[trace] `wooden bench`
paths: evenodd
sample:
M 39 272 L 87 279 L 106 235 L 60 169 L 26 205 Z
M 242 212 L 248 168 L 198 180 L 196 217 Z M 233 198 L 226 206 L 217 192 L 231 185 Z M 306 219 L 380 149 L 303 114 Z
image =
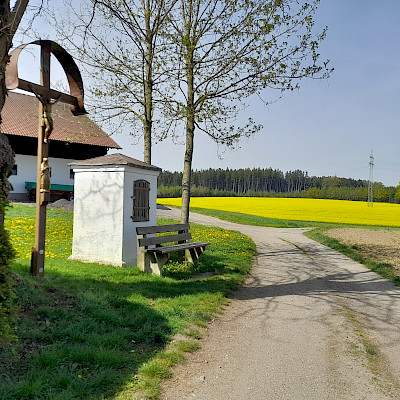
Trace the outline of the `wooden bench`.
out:
M 137 227 L 136 230 L 138 236 L 137 251 L 137 263 L 139 268 L 144 271 L 153 273 L 162 276 L 162 268 L 168 260 L 171 253 L 177 252 L 181 262 L 184 258 L 188 263 L 196 264 L 200 256 L 205 250 L 210 243 L 206 242 L 190 242 L 191 236 L 189 224 L 176 224 L 174 225 L 167 225 L 153 226 Z M 163 233 L 170 233 L 173 232 L 178 232 L 175 234 L 156 236 L 156 234 Z

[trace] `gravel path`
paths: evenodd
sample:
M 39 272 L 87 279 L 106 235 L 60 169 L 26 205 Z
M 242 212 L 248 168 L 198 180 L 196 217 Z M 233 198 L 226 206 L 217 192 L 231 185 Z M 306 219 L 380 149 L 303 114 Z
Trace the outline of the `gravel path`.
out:
M 189 355 L 185 363 L 175 368 L 173 378 L 165 383 L 162 399 L 167 400 L 185 399 L 222 400 L 312 399 L 369 400 L 400 399 L 400 289 L 359 264 L 332 250 L 303 236 L 304 229 L 282 229 L 239 225 L 192 213 L 190 221 L 240 231 L 251 237 L 257 246 L 258 254 L 251 274 L 242 288 L 237 291 L 223 314 L 210 326 L 199 351 Z M 177 210 L 158 210 L 159 217 L 180 218 Z

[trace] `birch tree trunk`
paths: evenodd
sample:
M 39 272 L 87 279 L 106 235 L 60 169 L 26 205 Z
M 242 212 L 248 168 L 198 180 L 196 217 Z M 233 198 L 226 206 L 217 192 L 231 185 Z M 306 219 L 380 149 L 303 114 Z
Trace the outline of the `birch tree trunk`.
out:
M 194 88 L 194 47 L 191 39 L 192 19 L 191 19 L 193 10 L 192 5 L 192 0 L 188 0 L 188 15 L 183 17 L 186 21 L 186 25 L 185 29 L 186 37 L 184 42 L 185 52 L 185 66 L 187 82 L 187 88 L 186 133 L 186 144 L 182 182 L 182 194 L 181 217 L 181 223 L 189 223 L 190 189 L 191 185 L 192 161 L 193 157 L 195 121 Z M 185 10 L 183 6 L 181 10 Z
M 189 68 L 187 73 L 188 81 L 188 104 L 186 127 L 186 144 L 184 164 L 182 183 L 182 195 L 181 218 L 181 223 L 189 223 L 189 217 L 190 193 L 191 182 L 192 164 L 194 145 L 194 132 L 195 128 L 194 121 L 195 117 L 194 108 L 194 96 L 193 83 L 194 79 L 193 74 L 193 68 Z
M 145 18 L 146 28 L 145 43 L 146 47 L 145 62 L 144 96 L 144 162 L 151 165 L 152 130 L 153 110 L 153 87 L 152 70 L 154 50 L 153 47 L 153 34 L 151 28 L 150 21 L 151 17 L 150 0 L 146 0 L 145 5 Z

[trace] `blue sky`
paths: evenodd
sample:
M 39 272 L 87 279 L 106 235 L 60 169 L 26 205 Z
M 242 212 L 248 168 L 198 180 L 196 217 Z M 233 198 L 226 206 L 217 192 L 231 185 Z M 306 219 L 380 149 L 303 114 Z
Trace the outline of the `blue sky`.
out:
M 372 149 L 375 156 L 374 179 L 388 185 L 398 185 L 400 177 L 400 0 L 322 0 L 316 16 L 316 27 L 328 26 L 327 37 L 320 47 L 321 59 L 330 59 L 330 65 L 336 69 L 328 80 L 303 80 L 299 91 L 287 93 L 276 103 L 267 106 L 254 99 L 246 112 L 257 122 L 263 125 L 263 129 L 254 137 L 242 141 L 239 149 L 232 151 L 220 148 L 202 132 L 196 132 L 193 169 L 218 168 L 278 168 L 284 171 L 298 169 L 308 171 L 310 175 L 334 175 L 359 179 L 369 179 L 369 157 Z M 184 145 L 173 144 L 169 139 L 153 146 L 152 163 L 166 170 L 183 170 Z M 125 131 L 112 136 L 123 148 L 123 154 L 142 160 L 143 147 Z

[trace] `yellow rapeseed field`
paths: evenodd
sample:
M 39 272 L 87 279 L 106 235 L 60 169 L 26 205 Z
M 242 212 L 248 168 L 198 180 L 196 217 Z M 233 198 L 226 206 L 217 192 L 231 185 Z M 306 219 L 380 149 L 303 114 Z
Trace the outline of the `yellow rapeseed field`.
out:
M 218 210 L 253 215 L 275 219 L 288 220 L 352 224 L 400 227 L 400 204 L 374 203 L 372 207 L 368 207 L 366 202 L 335 200 L 284 198 L 229 197 L 199 197 L 197 198 L 192 198 L 190 203 L 191 207 Z M 181 206 L 181 198 L 166 198 L 157 200 L 161 204 L 176 206 Z

